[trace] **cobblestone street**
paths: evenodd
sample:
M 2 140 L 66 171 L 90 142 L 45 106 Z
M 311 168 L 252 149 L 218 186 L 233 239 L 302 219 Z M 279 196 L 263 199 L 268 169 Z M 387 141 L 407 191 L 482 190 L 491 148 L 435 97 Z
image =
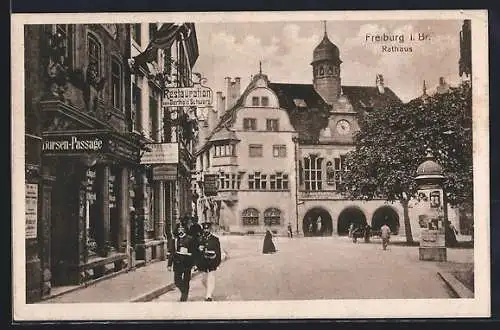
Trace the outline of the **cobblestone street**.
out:
M 370 244 L 359 242 L 355 244 L 345 237 L 294 238 L 278 237 L 274 239 L 278 252 L 270 255 L 261 254 L 263 237 L 229 237 L 221 236 L 222 247 L 229 253 L 229 260 L 222 264 L 218 271 L 214 296 L 215 301 L 337 299 L 386 298 L 390 299 L 407 298 L 450 298 L 450 292 L 446 285 L 437 275 L 438 265 L 434 262 L 418 261 L 418 247 L 409 247 L 397 245 L 389 246 L 388 251 L 383 251 L 379 240 L 374 238 Z M 460 250 L 448 249 L 448 260 L 456 262 L 473 262 L 473 250 Z M 201 276 L 197 276 L 191 281 L 190 301 L 200 301 L 204 299 L 204 289 L 201 282 Z M 179 290 L 173 290 L 159 297 L 153 301 L 175 301 L 179 299 Z

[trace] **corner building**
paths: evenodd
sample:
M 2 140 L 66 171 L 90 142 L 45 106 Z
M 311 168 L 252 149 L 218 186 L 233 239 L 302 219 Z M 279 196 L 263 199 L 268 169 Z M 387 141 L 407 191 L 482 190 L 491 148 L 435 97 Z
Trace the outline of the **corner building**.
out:
M 260 72 L 253 79 L 241 96 L 239 92 L 239 78 L 232 82 L 226 77 L 227 85 L 236 90 L 235 97 L 227 101 L 236 103 L 222 115 L 217 125 L 207 138 L 207 143 L 197 151 L 198 158 L 197 167 L 198 172 L 216 174 L 218 183 L 218 193 L 213 199 L 217 215 L 216 221 L 221 228 L 231 232 L 250 233 L 263 232 L 267 226 L 275 232 L 284 232 L 288 223 L 295 223 L 295 209 L 296 191 L 295 168 L 296 147 L 295 140 L 296 132 L 289 119 L 286 110 L 280 107 L 278 96 L 272 91 L 268 77 Z M 199 212 L 203 217 L 207 217 L 206 197 L 201 197 Z M 220 93 L 218 93 L 218 105 L 223 101 Z M 202 190 L 200 195 L 204 196 Z

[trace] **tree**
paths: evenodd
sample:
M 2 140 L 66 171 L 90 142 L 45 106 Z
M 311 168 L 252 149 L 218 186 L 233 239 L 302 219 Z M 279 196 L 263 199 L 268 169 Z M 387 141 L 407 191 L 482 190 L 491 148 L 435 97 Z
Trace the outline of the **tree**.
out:
M 416 170 L 426 154 L 426 149 L 431 148 L 437 161 L 443 168 L 446 179 L 444 185 L 448 203 L 453 206 L 472 205 L 472 114 L 470 85 L 465 83 L 456 88 L 451 88 L 448 93 L 418 98 L 406 103 L 393 103 L 382 109 L 377 109 L 361 114 L 359 120 L 360 130 L 355 137 L 356 148 L 346 156 L 348 170 L 344 174 L 342 191 L 350 198 L 367 200 L 383 198 L 391 202 L 399 201 L 403 207 L 405 230 L 407 242 L 413 242 L 409 218 L 408 203 L 416 194 L 416 185 L 415 180 Z

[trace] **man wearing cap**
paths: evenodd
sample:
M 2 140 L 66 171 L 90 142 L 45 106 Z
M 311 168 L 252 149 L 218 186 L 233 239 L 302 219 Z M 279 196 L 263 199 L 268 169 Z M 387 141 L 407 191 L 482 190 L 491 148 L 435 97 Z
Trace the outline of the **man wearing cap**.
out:
M 197 267 L 203 274 L 202 282 L 206 290 L 205 301 L 212 301 L 214 297 L 212 297 L 215 286 L 215 279 L 216 271 L 221 262 L 221 248 L 219 239 L 211 233 L 211 222 L 205 222 L 201 224 L 203 230 L 200 237 L 197 254 Z
M 189 291 L 191 276 L 191 272 L 194 262 L 194 255 L 196 252 L 196 242 L 192 237 L 186 234 L 186 226 L 183 222 L 177 224 L 174 233 L 174 238 L 170 240 L 169 247 L 169 251 L 170 251 L 168 260 L 167 269 L 171 272 L 173 264 L 174 276 L 174 282 L 180 291 L 181 295 L 180 301 L 187 301 Z

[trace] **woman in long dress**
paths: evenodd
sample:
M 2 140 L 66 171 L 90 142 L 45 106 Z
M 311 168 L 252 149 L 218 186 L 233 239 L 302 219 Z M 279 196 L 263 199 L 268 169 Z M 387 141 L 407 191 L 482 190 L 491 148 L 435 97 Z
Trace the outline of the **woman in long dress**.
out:
M 263 245 L 263 252 L 264 254 L 275 253 L 276 251 L 275 245 L 274 244 L 272 240 L 272 235 L 270 231 L 271 230 L 266 230 L 266 232 Z

